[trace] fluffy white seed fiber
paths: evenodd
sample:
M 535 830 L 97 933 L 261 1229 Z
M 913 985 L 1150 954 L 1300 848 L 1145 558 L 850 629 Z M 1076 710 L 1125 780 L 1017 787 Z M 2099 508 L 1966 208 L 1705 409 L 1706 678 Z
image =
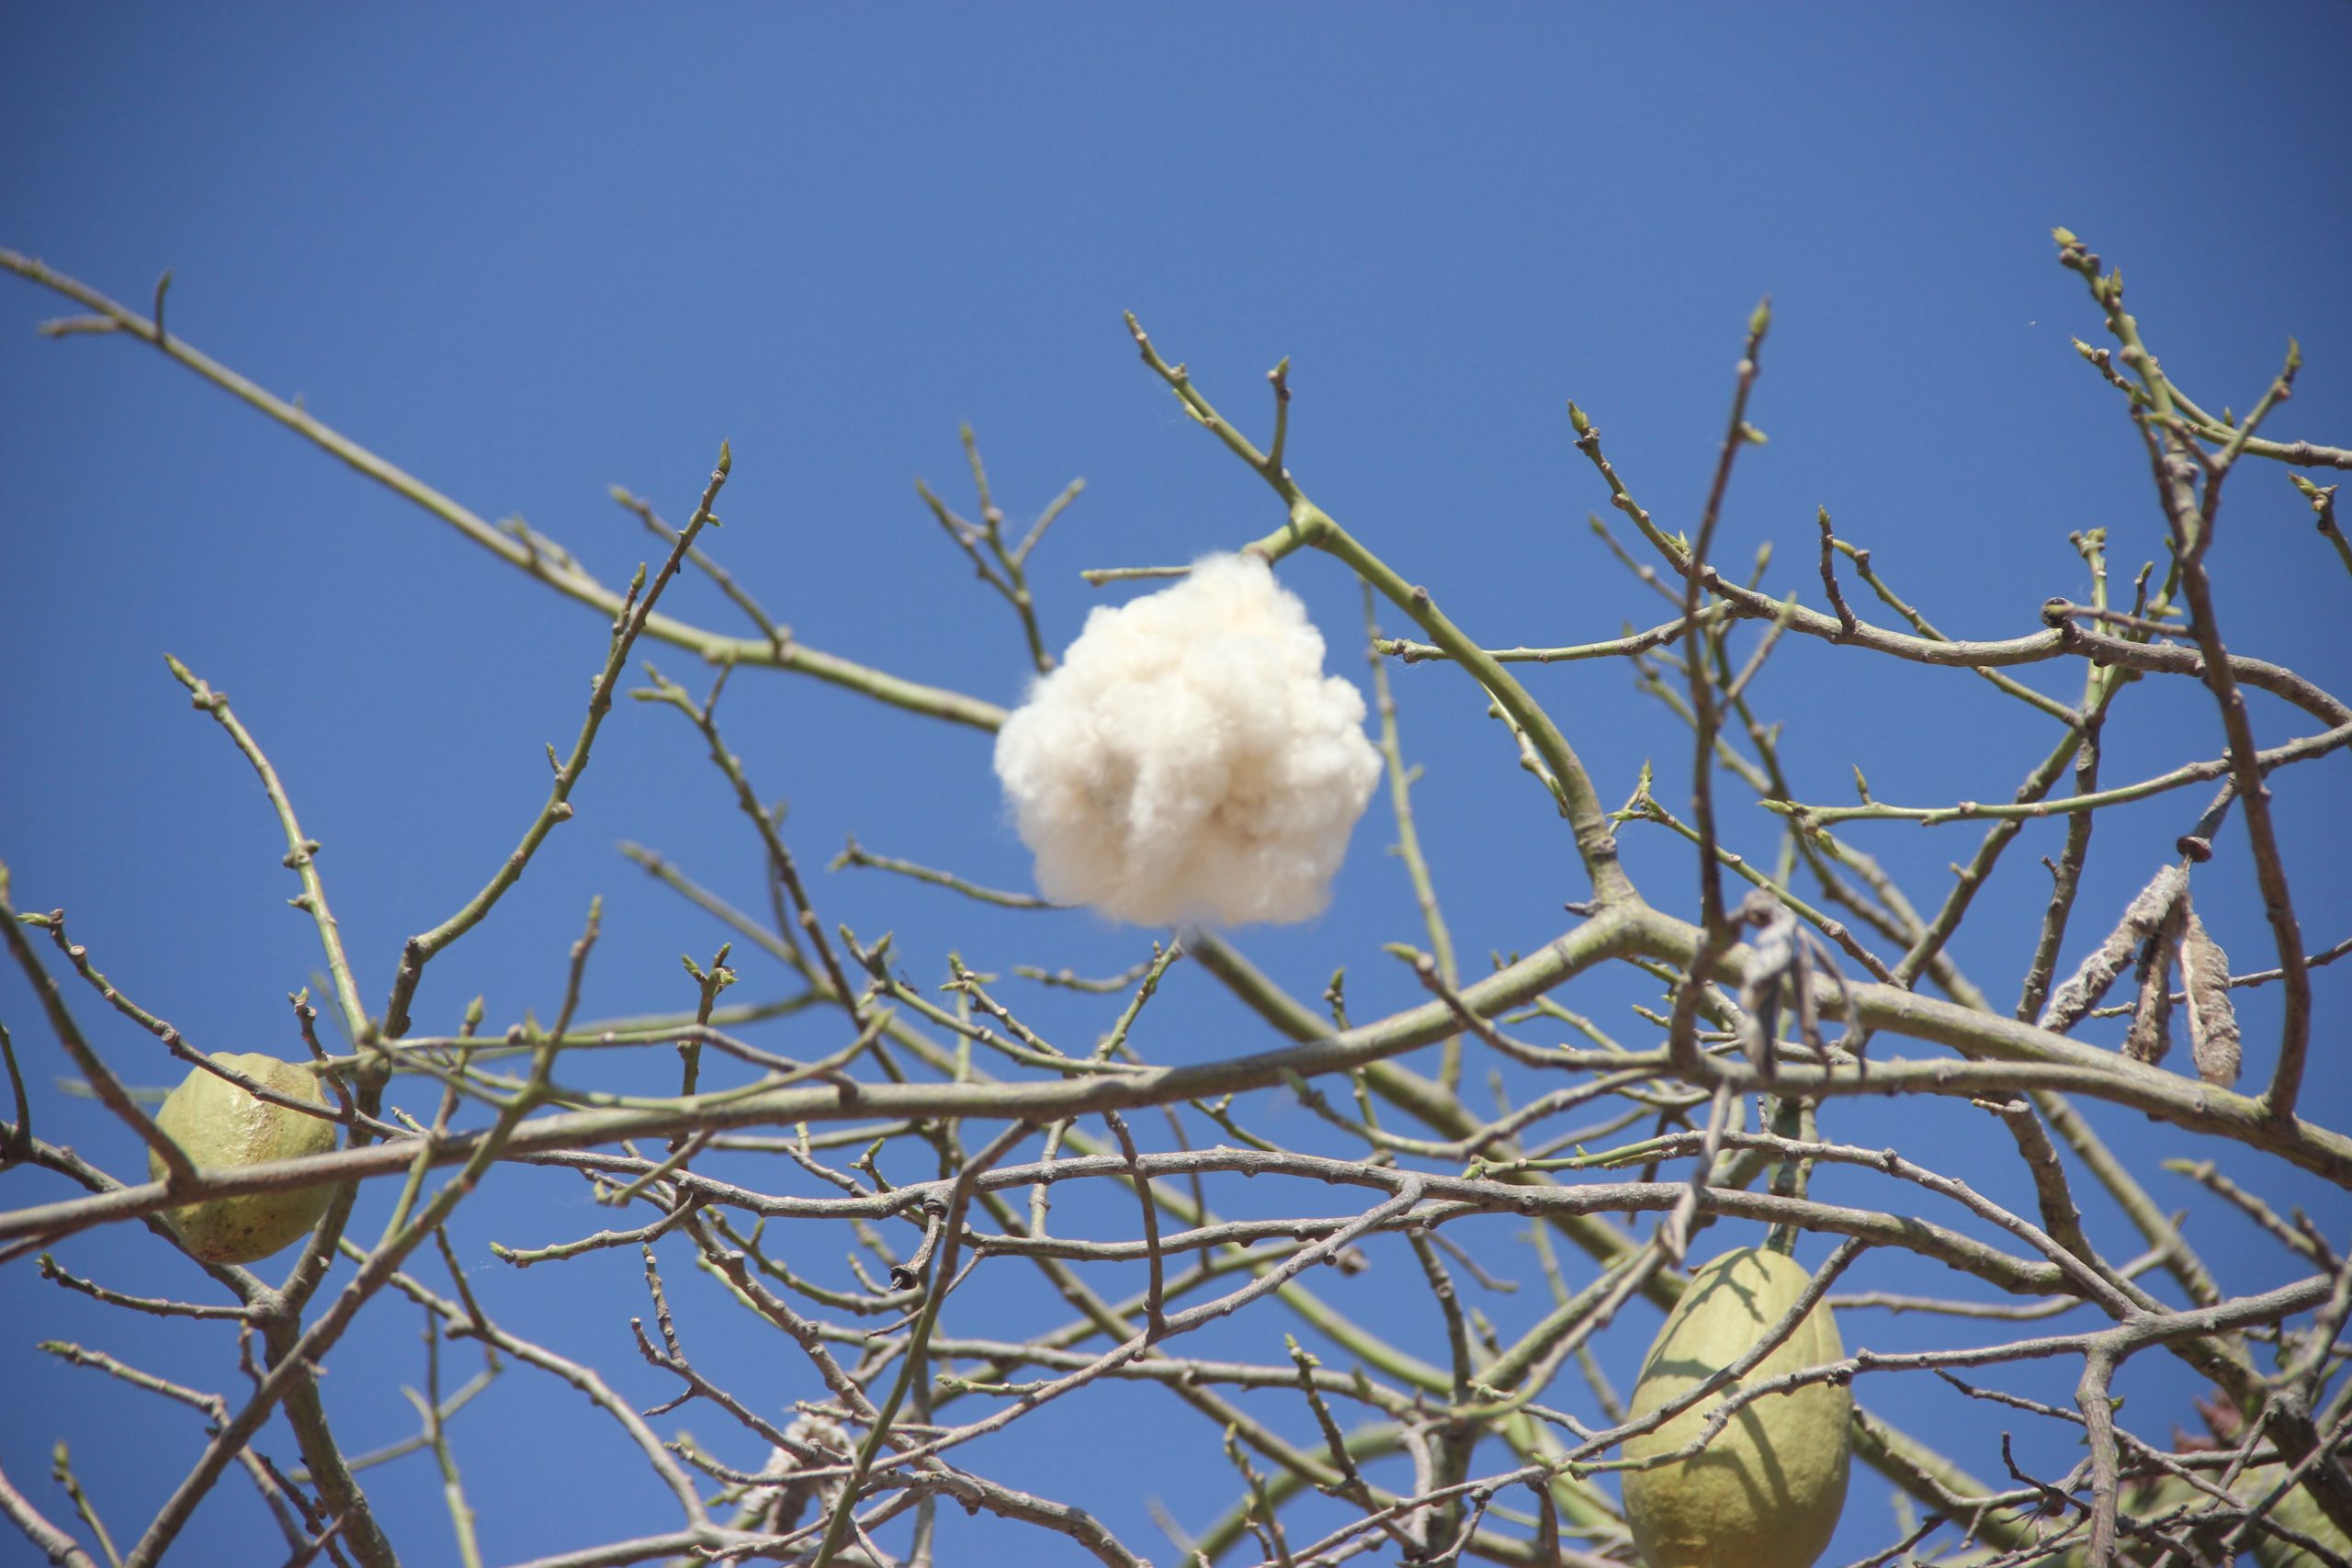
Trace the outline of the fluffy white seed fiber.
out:
M 1206 558 L 1181 582 L 1121 606 L 1094 608 L 1059 668 L 1039 681 L 999 734 L 994 759 L 1045 896 L 1138 924 L 1288 922 L 1317 914 L 1381 770 L 1379 755 L 1363 735 L 1364 701 L 1349 681 L 1322 673 L 1325 645 L 1299 600 L 1255 557 Z

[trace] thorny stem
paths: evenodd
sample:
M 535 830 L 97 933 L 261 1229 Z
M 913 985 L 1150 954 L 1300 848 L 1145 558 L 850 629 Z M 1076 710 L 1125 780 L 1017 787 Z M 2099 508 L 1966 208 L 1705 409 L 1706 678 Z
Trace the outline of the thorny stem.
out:
M 410 1030 L 409 1006 L 429 962 L 481 922 L 521 875 L 552 828 L 573 816 L 570 797 L 587 766 L 594 741 L 612 704 L 613 690 L 639 636 L 645 631 L 653 609 L 703 527 L 715 520 L 712 508 L 731 470 L 731 454 L 725 442 L 698 505 L 659 570 L 648 581 L 641 566 L 614 620 L 606 660 L 592 684 L 591 702 L 571 753 L 557 766 L 548 796 L 517 846 L 481 891 L 441 924 L 408 940 L 384 1017 L 384 1037 L 397 1040 Z
M 1283 527 L 1243 547 L 1272 563 L 1305 545 L 1322 550 L 1348 565 L 1359 578 L 1412 618 L 1449 657 L 1463 664 L 1527 734 L 1563 792 L 1563 804 L 1597 901 L 1604 904 L 1637 896 L 1623 869 L 1607 816 L 1583 766 L 1553 719 L 1498 663 L 1438 609 L 1428 588 L 1409 583 L 1308 499 L 1286 468 L 1276 466 L 1222 416 L 1194 385 L 1183 366 L 1166 363 L 1131 312 L 1126 323 L 1144 360 L 1175 394 L 1193 419 L 1207 428 L 1265 480 L 1284 503 L 1289 518 Z
M 1438 973 L 1448 987 L 1458 985 L 1459 976 L 1452 938 L 1437 897 L 1433 881 L 1414 819 L 1410 798 L 1413 775 L 1405 763 L 1397 722 L 1397 707 L 1385 665 L 1378 652 L 1379 637 L 1371 587 L 1363 588 L 1367 636 L 1374 649 L 1369 659 L 1374 679 L 1377 716 L 1397 837 L 1395 852 L 1404 865 L 1430 941 Z M 1443 1042 L 1437 1080 L 1442 1089 L 1452 1092 L 1458 1087 L 1462 1064 L 1462 1041 L 1457 1034 Z M 1288 394 L 1276 373 L 1282 409 L 1287 409 Z
M 943 1244 L 932 1271 L 930 1286 L 903 1358 L 900 1376 L 872 1419 L 870 1429 L 843 1485 L 810 1568 L 827 1568 L 842 1546 L 861 1487 L 886 1439 L 891 1435 L 891 1424 L 913 1381 L 926 1374 L 924 1350 L 956 1272 L 964 1220 L 977 1180 L 1031 1130 L 1025 1123 L 1016 1122 L 1003 1130 L 960 1170 L 947 1196 Z
M 230 708 L 228 697 L 195 676 L 179 660 L 166 653 L 165 660 L 175 677 L 190 692 L 192 705 L 211 715 L 256 772 L 285 834 L 288 849 L 284 863 L 299 875 L 303 893 L 291 903 L 311 915 L 315 922 L 348 1035 L 356 1040 L 368 1034 L 370 1024 L 315 862 L 322 846 L 304 834 L 275 769 L 256 741 Z
M 464 536 L 567 597 L 616 618 L 628 609 L 625 598 L 599 582 L 568 551 L 527 529 L 503 530 L 442 492 L 174 336 L 167 337 L 149 320 L 32 257 L 0 248 L 0 267 L 76 301 L 97 314 L 50 324 L 45 330 L 52 336 L 116 333 L 141 340 L 458 531 Z M 647 635 L 693 651 L 711 663 L 766 665 L 806 673 L 903 709 L 992 729 L 1005 716 L 996 705 L 963 694 L 910 682 L 790 640 L 780 649 L 771 638 L 731 638 L 659 615 L 647 618 Z
M 164 1168 L 166 1187 L 186 1188 L 198 1180 L 198 1173 L 186 1153 L 157 1126 L 153 1118 L 135 1102 L 114 1074 L 88 1045 L 66 1004 L 54 978 L 47 973 L 24 934 L 21 919 L 11 901 L 6 867 L 0 867 L 0 934 L 40 999 L 57 1039 L 106 1109 L 136 1133 Z M 29 1144 L 28 1114 L 20 1113 L 22 1141 Z M 61 910 L 42 921 L 49 926 L 62 917 Z M 13 1053 L 8 1060 L 14 1075 Z M 19 1084 L 20 1112 L 23 1101 Z
M 858 992 L 853 989 L 831 940 L 825 932 L 791 852 L 778 829 L 776 814 L 762 804 L 738 756 L 728 749 L 715 721 L 715 709 L 726 673 L 699 705 L 673 682 L 649 668 L 655 688 L 632 694 L 676 707 L 693 722 L 705 739 L 710 758 L 732 788 L 738 807 L 760 836 L 773 880 L 790 900 L 798 937 L 815 952 L 825 985 L 862 1026 L 865 1009 Z
M 1696 651 L 1702 633 L 1695 630 L 1689 645 L 1690 699 L 1695 717 L 1693 790 L 1694 822 L 1699 837 L 1699 874 L 1702 929 L 1712 933 L 1724 930 L 1726 919 L 1714 852 L 1717 841 L 1713 796 L 1713 753 L 1716 730 L 1716 695 L 1713 678 Z M 1749 322 L 1747 343 L 1736 374 L 1736 389 L 1729 421 L 1690 559 L 1695 569 L 1684 572 L 1683 622 L 1696 629 L 1701 604 L 1701 579 L 1705 571 L 1736 457 L 1751 435 L 1745 411 L 1758 372 L 1758 357 L 1771 320 L 1769 301 L 1758 305 Z M 1704 985 L 1711 954 L 1703 948 L 1689 984 L 1692 991 Z M 1775 621 L 1776 627 L 1788 624 L 1785 610 Z

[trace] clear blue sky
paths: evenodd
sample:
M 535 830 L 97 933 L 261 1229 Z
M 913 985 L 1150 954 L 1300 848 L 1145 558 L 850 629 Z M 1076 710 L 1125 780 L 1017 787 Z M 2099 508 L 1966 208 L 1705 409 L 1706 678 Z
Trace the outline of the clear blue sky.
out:
M 2067 346 L 2098 323 L 2051 226 L 2068 224 L 2122 269 L 2166 367 L 2208 403 L 2245 409 L 2299 336 L 2307 368 L 2277 428 L 2289 437 L 2352 437 L 2352 7 L 2197 6 L 10 8 L 0 17 L 0 240 L 132 302 L 173 269 L 169 324 L 184 337 L 490 516 L 517 514 L 623 580 L 650 541 L 605 497 L 619 483 L 685 515 L 722 436 L 731 440 L 726 562 L 808 644 L 1007 704 L 1026 669 L 1003 612 L 922 509 L 915 475 L 961 501 L 959 422 L 977 427 L 1001 497 L 1023 522 L 1071 477 L 1089 488 L 1039 558 L 1048 640 L 1058 647 L 1100 598 L 1074 575 L 1234 547 L 1279 521 L 1270 499 L 1136 363 L 1122 310 L 1251 428 L 1263 428 L 1264 371 L 1290 355 L 1291 466 L 1315 498 L 1490 644 L 1565 643 L 1663 619 L 1663 605 L 1608 558 L 1585 514 L 1606 500 L 1568 439 L 1572 396 L 1669 528 L 1695 520 L 1730 389 L 1739 333 L 1758 297 L 1776 310 L 1752 415 L 1771 444 L 1743 458 L 1721 557 L 1781 551 L 1768 583 L 1815 599 L 1815 507 L 1826 504 L 1890 581 L 1955 635 L 2034 630 L 2036 606 L 2087 586 L 2068 530 L 2104 527 L 2121 571 L 2156 552 L 2162 521 L 2115 396 Z M 282 1000 L 318 960 L 251 775 L 162 662 L 166 649 L 231 694 L 283 772 L 306 823 L 372 1003 L 405 935 L 444 917 L 506 853 L 545 792 L 543 741 L 569 742 L 605 632 L 597 620 L 149 352 L 108 340 L 40 341 L 38 321 L 71 308 L 0 278 L 0 850 L 17 900 L 66 908 L 99 965 L 207 1049 L 294 1049 Z M 493 1024 L 553 1005 L 589 897 L 609 894 L 590 1011 L 685 1006 L 675 955 L 719 934 L 612 851 L 635 839 L 755 902 L 756 856 L 692 737 L 673 713 L 625 705 L 607 726 L 577 817 L 515 893 L 431 974 L 419 1021 L 485 992 Z M 722 711 L 812 871 L 854 830 L 865 843 L 1001 886 L 1026 886 L 986 740 L 796 678 L 744 674 Z M 46 1477 L 49 1445 L 68 1439 L 118 1537 L 135 1534 L 201 1441 L 195 1416 L 30 1350 L 71 1337 L 234 1393 L 218 1330 L 97 1315 L 22 1267 L 0 1273 L 0 1464 L 57 1518 L 71 1512 Z M 1965 675 L 1790 647 L 1757 688 L 1786 724 L 1799 790 L 1843 802 L 1858 762 L 1881 799 L 2004 798 L 2049 744 L 2051 727 Z M 1536 946 L 1583 888 L 1557 820 L 1449 669 L 1396 671 L 1439 892 L 1472 963 Z M 669 1515 L 616 1436 L 567 1392 L 515 1370 L 453 1427 L 497 1562 L 665 1525 Z M 1145 1391 L 1037 1417 L 983 1468 L 1094 1506 L 1142 1551 L 1178 1557 L 1144 1512 L 1154 1495 L 1194 1529 L 1236 1484 L 1195 1419 Z M 514 1275 L 487 1243 L 535 1245 L 597 1227 L 604 1213 L 546 1176 L 503 1180 L 461 1227 L 487 1303 L 651 1404 L 673 1391 L 629 1348 L 626 1318 L 646 1310 L 634 1258 Z M 2346 581 L 2283 477 L 2253 467 L 2233 484 L 2215 555 L 2232 645 L 2352 689 Z M 819 878 L 820 907 L 931 975 L 965 959 L 1110 972 L 1147 937 L 1076 914 L 985 919 L 950 897 L 872 874 Z M 1311 998 L 1340 964 L 1360 1019 L 1419 994 L 1377 950 L 1419 925 L 1376 800 L 1332 913 L 1246 945 Z M 1687 743 L 1621 664 L 1528 672 L 1613 802 L 1646 757 L 1680 781 Z M 2349 763 L 2300 769 L 2278 792 L 2311 945 L 2352 928 L 2343 805 Z M 390 1303 L 334 1359 L 329 1395 L 347 1448 L 413 1427 L 396 1385 L 422 1377 L 414 1314 Z M 2010 998 L 2046 891 L 2041 828 L 2012 852 L 1956 951 L 2000 1001 Z M 2211 701 L 2197 689 L 2143 682 L 2110 725 L 2109 778 L 2127 779 L 2218 750 Z M 2190 795 L 2104 819 L 2070 964 L 2194 815 Z M 42 1094 L 43 1134 L 132 1172 L 134 1140 L 49 1087 L 66 1069 L 14 971 L 0 1005 Z M 1204 975 L 1179 971 L 1137 1041 L 1159 1061 L 1271 1044 Z M 772 1415 L 817 1386 L 793 1357 L 702 1291 L 684 1327 Z M 1940 1157 L 2014 1198 L 2013 1176 L 1967 1163 L 1989 1129 L 1841 1107 L 1830 1134 Z M 447 1555 L 436 1480 L 422 1458 L 369 1473 L 379 1506 L 414 1562 Z M 119 1287 L 208 1288 L 134 1226 L 73 1241 L 61 1256 Z M 2242 968 L 2268 944 L 2236 829 L 2199 889 Z M 1984 1409 L 1922 1388 L 1865 1391 L 1998 1474 Z M 2248 1282 L 2284 1277 L 2277 1252 L 2160 1174 L 2163 1202 L 2193 1211 L 2193 1235 Z M 1331 638 L 1335 668 L 1360 679 L 1354 586 L 1323 560 L 1284 570 Z M 1859 835 L 1931 904 L 1973 829 Z M 1336 1299 L 1373 1321 L 1427 1330 L 1402 1250 Z M 227 1486 L 187 1543 L 189 1562 L 242 1562 L 258 1510 Z M 2175 1365 L 2134 1367 L 2137 1430 L 2161 1437 L 2195 1389 Z M 179 1075 L 90 996 L 82 1020 L 126 1078 Z M 1866 1473 L 1828 1562 L 1851 1561 L 1892 1532 L 1882 1483 Z M 1658 829 L 1630 829 L 1629 863 L 1676 907 L 1688 855 Z M 1656 988 L 1599 976 L 1566 998 L 1644 1039 L 1628 1004 Z M 1065 1561 L 1068 1544 L 982 1530 L 961 1561 Z M 2258 1172 L 2342 1241 L 2343 1195 Z M 1854 1314 L 1849 1343 L 1935 1343 L 1939 1329 Z M 2318 1050 L 2340 1051 L 2346 971 L 2323 972 Z M 1060 1321 L 1060 1309 L 1012 1289 L 993 1331 Z M 1232 1354 L 1279 1359 L 1272 1315 L 1217 1341 Z M 659 1421 L 757 1461 L 708 1410 Z M 2108 1116 L 2114 1138 L 2147 1161 L 2183 1139 Z M 1054 998 L 1037 1019 L 1079 1039 L 1105 1010 Z M 1500 1325 L 1525 1322 L 1544 1293 L 1522 1257 L 1521 1293 L 1487 1303 Z M 2273 991 L 2245 1004 L 2258 1071 L 2276 1034 Z M 811 1270 L 845 1283 L 845 1235 L 811 1238 Z M 1735 845 L 1765 852 L 1771 819 L 1726 807 Z M 1250 1107 L 1272 1135 L 1315 1143 L 1296 1111 Z M 727 626 L 728 607 L 698 581 L 676 604 Z M 61 1194 L 45 1178 L 6 1179 L 8 1206 Z M 2295 716 L 2257 703 L 2267 743 L 2300 733 Z M 810 1026 L 772 1026 L 781 1051 L 824 1048 Z M 2062 1469 L 2075 1450 L 2037 1432 L 2033 1451 Z M 1612 1337 L 1623 1377 L 1646 1321 Z M 2135 1250 L 2111 1214 L 2094 1214 L 2119 1255 Z

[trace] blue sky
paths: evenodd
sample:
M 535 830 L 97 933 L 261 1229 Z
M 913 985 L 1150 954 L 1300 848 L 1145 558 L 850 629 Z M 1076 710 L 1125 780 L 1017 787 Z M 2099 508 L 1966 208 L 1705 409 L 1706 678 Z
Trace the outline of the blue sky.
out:
M 2343 100 L 2315 81 L 2352 46 L 2340 6 L 11 8 L 0 18 L 0 239 L 130 302 L 168 267 L 171 330 L 491 517 L 517 514 L 623 580 L 651 542 L 605 496 L 621 483 L 681 518 L 724 436 L 736 469 L 713 548 L 809 645 L 1010 705 L 1026 673 L 1012 622 L 928 519 L 911 481 L 967 500 L 959 423 L 1017 522 L 1083 475 L 1036 568 L 1049 641 L 1064 644 L 1101 598 L 1080 567 L 1179 561 L 1258 536 L 1280 520 L 1257 481 L 1189 423 L 1135 356 L 1127 310 L 1250 428 L 1263 429 L 1264 371 L 1288 355 L 1295 394 L 1290 466 L 1317 500 L 1489 644 L 1566 643 L 1664 619 L 1664 605 L 1613 563 L 1584 523 L 1606 494 L 1569 443 L 1569 398 L 1600 423 L 1613 460 L 1668 526 L 1696 519 L 1742 330 L 1759 296 L 1777 311 L 1720 555 L 1774 542 L 1771 584 L 1817 597 L 1817 505 L 1926 613 L 1956 636 L 2035 627 L 2036 608 L 2087 588 L 2069 530 L 2109 529 L 2122 575 L 2158 548 L 2145 463 L 2116 399 L 2067 345 L 2098 326 L 2079 280 L 2055 266 L 2048 231 L 2064 223 L 2120 266 L 2166 367 L 2208 404 L 2246 407 L 2300 340 L 2307 368 L 2277 428 L 2340 443 L 2352 431 L 2351 141 Z M 596 616 L 552 597 L 430 518 L 135 344 L 40 339 L 65 302 L 0 280 L 0 852 L 33 908 L 64 906 L 94 958 L 208 1050 L 290 1047 L 284 992 L 318 959 L 252 778 L 162 662 L 166 650 L 229 691 L 304 813 L 372 1003 L 401 942 L 469 895 L 543 797 L 543 741 L 569 741 L 605 634 Z M 632 840 L 748 903 L 757 858 L 693 735 L 670 713 L 625 704 L 605 728 L 578 812 L 484 928 L 435 965 L 422 1000 L 435 1028 L 479 990 L 494 1021 L 546 1015 L 590 896 L 608 894 L 589 1011 L 683 1006 L 675 956 L 720 936 L 611 846 Z M 1027 857 L 1005 823 L 985 737 L 747 671 L 721 713 L 812 874 L 853 830 L 874 850 L 1026 886 Z M 1800 794 L 1843 803 L 1860 763 L 1879 798 L 2003 798 L 2051 741 L 2045 723 L 1963 674 L 1786 648 L 1758 688 L 1785 724 Z M 0 1272 L 10 1410 L 0 1463 L 54 1516 L 49 1445 L 66 1437 L 118 1535 L 136 1533 L 200 1441 L 180 1413 L 28 1350 L 72 1338 L 232 1381 L 217 1333 L 96 1317 L 23 1268 Z M 1408 754 L 1426 764 L 1421 827 L 1463 951 L 1539 945 L 1582 883 L 1549 807 L 1453 671 L 1395 670 Z M 514 1371 L 454 1427 L 492 1560 L 641 1529 L 662 1506 L 649 1475 L 581 1405 Z M 644 1311 L 633 1258 L 517 1277 L 490 1260 L 602 1223 L 576 1188 L 530 1176 L 493 1190 L 460 1227 L 496 1310 L 654 1403 L 670 1391 L 635 1359 L 625 1318 Z M 989 1472 L 1097 1506 L 1126 1540 L 1172 1562 L 1140 1498 L 1204 1526 L 1236 1486 L 1203 1424 L 1196 1454 L 1136 1446 L 1156 1424 L 1194 1419 L 1144 1393 L 1038 1416 Z M 2275 470 L 2234 480 L 2216 549 L 2225 632 L 2325 685 L 2352 686 L 2346 580 Z M 1149 938 L 1079 914 L 991 916 L 874 873 L 818 876 L 827 919 L 896 933 L 917 972 L 1021 963 L 1104 973 Z M 1419 939 L 1380 803 L 1360 829 L 1332 912 L 1248 949 L 1302 996 L 1347 966 L 1358 1017 L 1419 994 L 1377 950 Z M 1621 664 L 1528 672 L 1613 802 L 1647 758 L 1679 782 L 1688 740 Z M 2278 788 L 2313 948 L 2352 927 L 2340 754 Z M 417 1324 L 397 1308 L 334 1363 L 331 1396 L 349 1448 L 402 1436 Z M 2013 851 L 1955 951 L 2000 1001 L 2013 996 L 2047 885 L 2045 828 Z M 2108 772 L 2123 780 L 2215 753 L 2210 698 L 2143 682 L 2110 724 Z M 2193 815 L 2188 795 L 2105 818 L 2069 963 Z M 1138 1040 L 1156 1060 L 1215 1056 L 1271 1043 L 1204 976 L 1180 968 Z M 2234 826 L 2199 907 L 2246 968 L 2268 943 Z M 118 1285 L 206 1288 L 141 1233 L 85 1236 L 68 1265 Z M 812 1391 L 714 1295 L 695 1332 L 778 1407 Z M 371 1492 L 416 1561 L 447 1550 L 429 1464 L 371 1472 Z M 1861 839 L 1925 903 L 1976 832 L 1885 826 Z M 1981 1474 L 2000 1423 L 1952 1398 L 1886 1384 L 1896 1418 L 1953 1435 Z M 1355 585 L 1325 560 L 1283 569 L 1361 680 Z M 2237 1279 L 2286 1277 L 2184 1181 L 2158 1188 Z M 131 1137 L 96 1111 L 47 1093 L 44 1134 L 136 1168 Z M 1402 1332 L 1428 1325 L 1408 1255 L 1348 1305 Z M 0 1013 L 44 1089 L 64 1071 L 14 972 L 0 976 Z M 1950 1107 L 1900 1123 L 1905 1151 L 1959 1166 L 1984 1132 Z M 1635 827 L 1628 862 L 1652 897 L 1687 907 L 1679 840 Z M 137 1082 L 175 1079 L 149 1038 L 76 1004 L 102 1050 Z M 227 1490 L 198 1519 L 191 1561 L 228 1560 L 259 1512 Z M 1882 1484 L 1866 1474 L 1829 1561 L 1851 1561 L 1891 1533 Z M 1598 976 L 1567 1003 L 1629 1031 L 1656 987 Z M 2352 1209 L 2328 1190 L 2252 1171 L 2340 1237 Z M 1935 1342 L 1933 1327 L 1858 1316 L 1847 1337 L 1886 1348 Z M 2138 1159 L 2192 1151 L 2140 1123 L 2103 1127 Z M 1074 1038 L 1106 1010 L 1057 996 L 1035 1016 Z M 2192 1388 L 2172 1366 L 2133 1370 L 2182 1421 Z M 1060 1320 L 1012 1286 L 992 1332 Z M 2320 1049 L 2341 1036 L 2342 973 L 2322 973 Z M 1219 1341 L 1230 1354 L 1279 1357 L 1272 1319 Z M 1734 803 L 1735 844 L 1767 852 L 1770 819 Z M 678 613 L 729 625 L 714 592 L 680 585 Z M 1893 1134 L 1879 1107 L 1830 1134 L 1873 1145 Z M 2249 993 L 2249 1039 L 2275 1033 L 2276 997 Z M 1270 1100 L 1255 1108 L 1275 1136 L 1317 1138 Z M 772 1025 L 772 1048 L 819 1049 L 809 1025 Z M 1030 1551 L 1032 1538 L 983 1533 L 975 1551 Z M 2266 743 L 2301 732 L 2257 702 Z

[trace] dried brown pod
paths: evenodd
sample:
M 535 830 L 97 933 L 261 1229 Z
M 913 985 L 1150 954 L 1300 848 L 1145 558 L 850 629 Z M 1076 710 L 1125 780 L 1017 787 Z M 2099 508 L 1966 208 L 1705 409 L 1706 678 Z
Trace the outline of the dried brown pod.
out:
M 2188 897 L 2185 885 L 2177 900 L 2169 907 L 2157 929 L 2147 935 L 2138 964 L 2138 992 L 2132 1023 L 2123 1045 L 2124 1055 L 2151 1066 L 2160 1065 L 2171 1048 L 2171 977 L 2188 906 Z
M 2096 1005 L 2124 969 L 2134 948 L 2160 929 L 2188 889 L 2188 873 L 2183 866 L 2167 863 L 2129 904 L 2123 919 L 2071 977 L 2053 991 L 2039 1026 L 2064 1034 Z
M 2206 1081 L 2225 1088 L 2233 1085 L 2239 1076 L 2241 1060 L 2240 1032 L 2230 994 L 2230 968 L 2227 956 L 2192 909 L 2188 914 L 2180 950 L 2193 1055 L 2199 1076 Z

